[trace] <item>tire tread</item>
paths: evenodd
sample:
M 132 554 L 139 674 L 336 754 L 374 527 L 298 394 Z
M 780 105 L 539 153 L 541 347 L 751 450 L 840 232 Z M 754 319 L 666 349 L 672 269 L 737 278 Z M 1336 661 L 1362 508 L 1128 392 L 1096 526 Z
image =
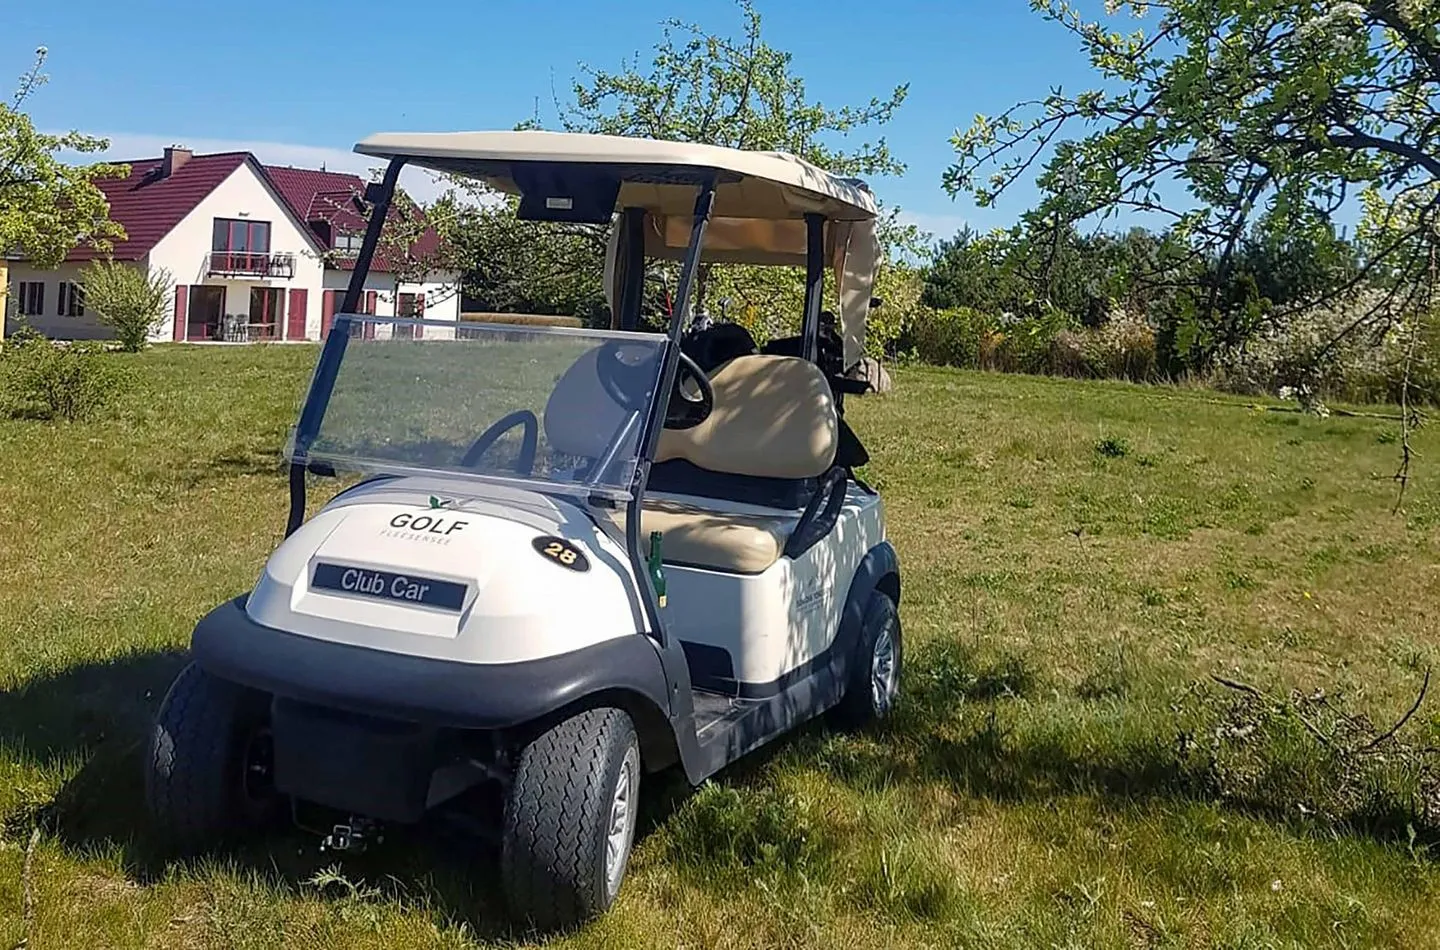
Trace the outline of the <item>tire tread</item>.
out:
M 577 714 L 537 737 L 520 754 L 505 815 L 501 864 L 502 878 L 511 911 L 544 929 L 563 927 L 584 921 L 605 909 L 604 826 L 608 821 L 612 764 L 621 760 L 637 738 L 628 714 L 617 708 L 596 708 Z

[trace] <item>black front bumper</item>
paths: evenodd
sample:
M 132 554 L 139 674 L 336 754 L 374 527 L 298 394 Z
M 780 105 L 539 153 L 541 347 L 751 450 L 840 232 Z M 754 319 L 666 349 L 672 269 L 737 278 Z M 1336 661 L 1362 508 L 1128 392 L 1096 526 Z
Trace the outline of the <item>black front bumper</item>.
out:
M 192 636 L 193 658 L 207 673 L 285 698 L 370 716 L 450 728 L 502 729 L 539 721 L 597 694 L 622 694 L 647 701 L 662 718 L 670 715 L 666 678 L 657 648 L 649 638 L 639 634 L 623 636 L 565 654 L 519 663 L 477 664 L 420 657 L 336 643 L 285 632 L 256 623 L 245 613 L 243 596 L 219 606 L 199 622 Z

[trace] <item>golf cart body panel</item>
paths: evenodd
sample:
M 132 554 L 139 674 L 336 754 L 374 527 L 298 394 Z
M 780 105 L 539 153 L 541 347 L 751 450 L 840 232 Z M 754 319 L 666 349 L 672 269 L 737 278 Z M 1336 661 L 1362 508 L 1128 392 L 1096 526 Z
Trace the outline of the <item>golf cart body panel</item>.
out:
M 867 188 L 788 155 L 599 136 L 510 132 L 374 135 L 356 150 L 390 160 L 383 179 L 367 190 L 371 221 L 288 445 L 290 513 L 286 534 L 251 591 L 202 618 L 191 637 L 195 663 L 162 703 L 151 775 L 180 761 L 174 735 L 191 729 L 193 764 L 217 790 L 193 827 L 215 826 L 223 768 L 264 775 L 282 796 L 350 813 L 329 839 L 345 842 L 374 819 L 409 823 L 481 786 L 499 786 L 505 805 L 505 862 L 546 861 L 524 829 L 555 824 L 544 776 L 560 775 L 572 795 L 606 794 L 627 855 L 625 799 L 639 772 L 680 764 L 691 783 L 832 708 L 853 725 L 886 715 L 898 687 L 900 579 L 879 496 L 857 478 L 836 373 L 818 348 L 824 270 L 835 274 L 847 366 L 862 346 L 874 272 L 874 200 Z M 614 315 L 608 330 L 465 324 L 354 313 L 404 164 L 476 178 L 519 197 L 521 218 L 611 225 L 605 282 Z M 805 309 L 794 349 L 762 352 L 754 345 L 703 367 L 681 345 L 702 260 L 805 265 Z M 666 334 L 639 333 L 647 258 L 682 260 Z M 559 873 L 559 885 L 589 888 L 575 906 L 607 907 L 619 877 L 596 892 L 594 868 L 612 860 L 588 849 L 585 867 L 546 864 L 503 876 L 508 887 Z M 362 476 L 309 516 L 308 477 Z M 538 892 L 524 898 L 529 912 L 557 913 Z M 205 700 L 216 712 L 185 722 L 186 706 Z M 574 849 L 610 840 L 594 829 Z
M 464 663 L 512 663 L 545 657 L 646 629 L 624 546 L 600 530 L 580 504 L 500 486 L 412 476 L 372 481 L 343 494 L 282 543 L 270 559 L 246 606 L 247 615 L 262 625 L 337 643 Z M 585 570 L 567 567 L 544 555 L 544 547 L 561 541 Z M 430 508 L 430 498 L 446 499 L 444 508 Z
M 667 566 L 669 600 L 663 612 L 668 629 L 684 646 L 694 687 L 749 698 L 761 698 L 775 693 L 797 670 L 804 669 L 831 646 L 851 583 L 864 557 L 884 540 L 882 500 L 853 485 L 847 492 L 839 519 L 827 536 L 796 557 L 781 556 L 759 573 L 728 572 L 678 562 Z M 689 505 L 707 502 L 678 496 L 658 496 L 659 504 L 683 501 Z

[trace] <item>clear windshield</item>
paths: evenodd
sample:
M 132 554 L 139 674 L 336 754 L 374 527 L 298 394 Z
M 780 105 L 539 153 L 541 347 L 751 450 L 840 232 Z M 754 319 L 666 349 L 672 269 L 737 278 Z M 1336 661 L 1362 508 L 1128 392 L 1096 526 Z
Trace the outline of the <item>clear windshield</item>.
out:
M 338 471 L 413 473 L 438 471 L 519 482 L 576 493 L 628 497 L 645 416 L 654 396 L 665 339 L 659 335 L 533 327 L 485 325 L 346 315 L 337 318 L 332 332 L 350 332 L 321 424 L 307 450 L 298 450 L 292 436 L 290 459 L 327 463 Z

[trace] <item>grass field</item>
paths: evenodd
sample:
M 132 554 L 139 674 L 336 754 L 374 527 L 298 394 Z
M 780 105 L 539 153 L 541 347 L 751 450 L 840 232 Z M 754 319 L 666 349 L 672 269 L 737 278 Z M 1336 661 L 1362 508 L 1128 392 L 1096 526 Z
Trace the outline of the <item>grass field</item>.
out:
M 1386 726 L 1409 706 L 1439 645 L 1440 438 L 1421 429 L 1415 475 L 1401 513 L 1394 515 L 1395 424 L 1379 420 L 1258 412 L 1214 393 L 929 370 L 899 370 L 894 395 L 854 400 L 851 418 L 875 457 L 866 475 L 883 490 L 906 585 L 902 611 L 909 651 L 906 706 L 883 732 L 854 738 L 811 728 L 740 764 L 697 793 L 652 782 L 632 870 L 613 914 L 561 944 L 578 947 L 1440 947 L 1440 798 L 1411 760 L 1384 743 L 1359 766 L 1334 760 L 1294 716 L 1267 716 L 1208 678 L 1215 672 L 1282 697 L 1324 690 L 1334 706 Z M 313 348 L 161 348 L 132 359 L 140 381 L 105 420 L 71 426 L 0 420 L 0 950 L 72 947 L 461 947 L 527 943 L 501 924 L 494 880 L 484 856 L 451 839 L 402 838 L 337 867 L 297 835 L 196 863 L 172 862 L 149 846 L 142 821 L 138 764 L 145 723 L 180 664 L 191 624 L 216 602 L 249 587 L 281 532 L 287 498 L 275 458 L 315 354 Z M 1433 699 L 1401 731 L 1407 743 L 1440 745 Z

